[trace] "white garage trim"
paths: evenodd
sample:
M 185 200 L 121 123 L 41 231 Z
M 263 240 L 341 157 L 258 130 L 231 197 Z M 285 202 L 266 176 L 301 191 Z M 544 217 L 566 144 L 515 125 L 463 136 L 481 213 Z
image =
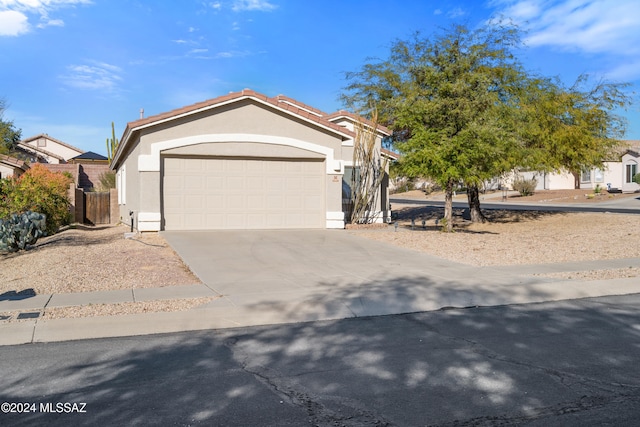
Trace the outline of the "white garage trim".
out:
M 161 151 L 186 146 L 212 142 L 247 142 L 282 145 L 289 146 L 317 153 L 324 154 L 326 161 L 326 174 L 344 173 L 342 161 L 335 159 L 334 150 L 327 147 L 291 138 L 268 135 L 246 134 L 207 134 L 180 138 L 158 142 L 151 144 L 151 154 L 142 154 L 138 156 L 138 171 L 143 172 L 159 172 L 161 162 L 160 155 Z
M 148 231 L 160 231 L 161 227 L 161 214 L 158 212 L 139 212 L 137 217 L 138 221 L 137 229 L 141 232 Z
M 329 211 L 326 214 L 326 229 L 344 229 L 345 225 L 345 221 L 344 220 L 345 216 L 344 212 L 340 211 L 335 212 Z

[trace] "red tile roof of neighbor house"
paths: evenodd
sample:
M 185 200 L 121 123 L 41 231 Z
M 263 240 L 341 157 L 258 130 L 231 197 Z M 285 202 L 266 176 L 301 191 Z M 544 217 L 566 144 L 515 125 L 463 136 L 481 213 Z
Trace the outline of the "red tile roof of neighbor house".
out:
M 28 168 L 29 170 L 29 165 L 25 162 L 17 158 L 6 155 L 0 154 L 0 162 L 23 170 L 25 172 Z

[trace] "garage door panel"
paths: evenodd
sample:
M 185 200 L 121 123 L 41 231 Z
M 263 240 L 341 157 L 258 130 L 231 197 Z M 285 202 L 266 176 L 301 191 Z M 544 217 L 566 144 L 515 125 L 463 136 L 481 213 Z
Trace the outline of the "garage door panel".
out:
M 325 162 L 304 160 L 205 158 L 174 158 L 168 157 L 164 160 L 163 187 L 163 208 L 164 230 L 193 229 L 250 229 L 273 228 L 324 228 L 325 204 Z

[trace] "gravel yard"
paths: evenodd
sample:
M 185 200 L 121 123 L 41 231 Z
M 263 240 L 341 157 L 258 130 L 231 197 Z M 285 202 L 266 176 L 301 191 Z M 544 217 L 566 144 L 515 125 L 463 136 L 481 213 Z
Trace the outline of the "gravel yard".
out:
M 593 261 L 593 269 L 606 269 L 606 260 L 611 259 L 640 257 L 639 230 L 640 217 L 636 215 L 601 213 L 565 213 L 518 211 L 485 211 L 491 222 L 473 225 L 461 217 L 462 210 L 454 209 L 455 219 L 455 233 L 442 233 L 435 221 L 442 217 L 442 209 L 405 205 L 399 210 L 398 231 L 391 226 L 380 229 L 350 230 L 360 236 L 431 254 L 446 259 L 476 266 L 558 263 L 574 261 Z M 415 228 L 411 229 L 411 218 L 415 219 Z M 425 229 L 421 226 L 425 219 Z
M 77 292 L 184 285 L 200 283 L 159 234 L 155 233 L 140 234 L 130 239 L 124 239 L 124 233 L 129 230 L 123 226 L 91 227 L 78 226 L 64 230 L 52 236 L 40 239 L 32 249 L 15 253 L 0 255 L 0 294 L 11 291 L 19 292 L 31 288 L 38 294 Z

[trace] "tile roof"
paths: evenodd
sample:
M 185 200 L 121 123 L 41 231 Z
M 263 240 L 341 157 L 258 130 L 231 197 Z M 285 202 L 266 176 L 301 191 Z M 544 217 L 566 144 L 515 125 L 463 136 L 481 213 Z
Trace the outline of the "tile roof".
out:
M 167 112 L 130 122 L 127 124 L 124 135 L 127 135 L 136 128 L 175 118 L 238 100 L 242 99 L 251 98 L 280 109 L 291 113 L 295 115 L 342 134 L 349 138 L 356 136 L 350 131 L 341 126 L 335 124 L 318 115 L 321 111 L 282 95 L 271 98 L 250 89 L 245 89 L 239 92 L 234 92 L 215 98 L 176 109 Z
M 29 169 L 29 165 L 25 162 L 17 158 L 6 155 L 0 154 L 0 163 L 3 163 L 13 167 L 21 169 L 25 171 Z
M 355 122 L 359 120 L 371 127 L 374 127 L 374 122 L 363 117 L 357 115 L 351 112 L 344 110 L 340 110 L 333 113 L 326 115 L 324 118 L 331 121 L 336 119 L 343 118 L 348 118 Z M 377 124 L 377 129 L 383 133 L 390 135 L 392 134 L 391 130 L 384 126 Z
M 355 138 L 356 133 L 343 126 L 336 124 L 333 120 L 344 117 L 356 122 L 359 116 L 343 110 L 330 114 L 281 94 L 271 98 L 248 88 L 238 92 L 234 92 L 218 97 L 140 119 L 127 123 L 117 151 L 114 156 L 112 167 L 116 164 L 127 149 L 128 142 L 131 137 L 132 133 L 144 127 L 150 126 L 200 112 L 245 99 L 252 99 L 309 122 L 342 135 L 346 140 Z M 391 135 L 390 131 L 386 127 L 378 125 L 377 129 L 383 133 Z M 374 122 L 364 119 L 365 123 L 372 127 Z

